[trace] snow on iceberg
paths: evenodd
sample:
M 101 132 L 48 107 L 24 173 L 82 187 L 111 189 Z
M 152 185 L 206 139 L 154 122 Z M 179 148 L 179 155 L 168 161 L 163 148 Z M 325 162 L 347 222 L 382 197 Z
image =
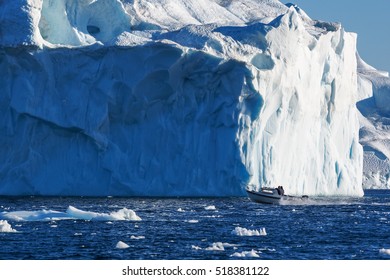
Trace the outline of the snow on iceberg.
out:
M 356 37 L 339 26 L 311 20 L 304 12 L 293 6 L 288 7 L 275 0 L 251 1 L 182 0 L 110 1 L 76 1 L 25 0 L 9 1 L 1 6 L 0 67 L 1 76 L 0 121 L 0 161 L 1 165 L 0 194 L 6 195 L 173 196 L 221 196 L 244 195 L 244 186 L 284 185 L 288 194 L 361 196 L 362 151 L 358 136 L 359 124 L 355 104 L 357 100 Z
M 134 211 L 126 208 L 121 209 L 117 211 L 112 212 L 108 214 L 81 210 L 76 208 L 70 205 L 66 211 L 67 212 L 63 212 L 51 210 L 25 211 L 21 211 L 5 212 L 0 213 L 0 218 L 3 218 L 18 221 L 50 221 L 57 220 L 74 219 L 88 220 L 115 221 L 138 221 L 142 220 Z

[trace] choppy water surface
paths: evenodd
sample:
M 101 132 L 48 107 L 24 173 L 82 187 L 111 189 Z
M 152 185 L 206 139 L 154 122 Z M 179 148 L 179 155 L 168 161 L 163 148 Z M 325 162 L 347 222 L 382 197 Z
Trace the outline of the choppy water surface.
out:
M 192 198 L 182 199 L 128 198 L 40 198 L 33 197 L 13 198 L 0 198 L 0 259 L 390 259 L 390 191 L 367 191 L 365 197 L 357 199 L 310 199 L 304 202 L 282 205 L 265 205 L 253 203 L 247 198 Z

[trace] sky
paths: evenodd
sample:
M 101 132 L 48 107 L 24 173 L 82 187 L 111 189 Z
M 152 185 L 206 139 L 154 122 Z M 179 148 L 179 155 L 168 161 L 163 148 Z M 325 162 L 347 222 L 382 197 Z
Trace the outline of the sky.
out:
M 325 21 L 340 22 L 347 32 L 353 32 L 358 34 L 358 51 L 363 60 L 379 70 L 390 71 L 390 0 L 328 0 L 324 1 L 314 0 L 293 0 L 289 1 L 282 1 L 285 3 L 292 3 L 296 4 L 306 12 L 311 18 Z

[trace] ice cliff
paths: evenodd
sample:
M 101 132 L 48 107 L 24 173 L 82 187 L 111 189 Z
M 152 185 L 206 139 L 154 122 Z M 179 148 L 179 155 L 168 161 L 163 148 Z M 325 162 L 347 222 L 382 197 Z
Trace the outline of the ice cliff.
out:
M 241 0 L 235 1 L 213 0 L 20 0 L 0 1 L 0 195 L 31 195 L 212 196 L 244 195 L 244 186 L 270 186 L 283 185 L 288 194 L 363 196 L 362 183 L 363 152 L 359 142 L 359 123 L 356 103 L 359 99 L 355 35 L 344 31 L 340 25 L 312 20 L 300 8 L 271 0 Z
M 364 148 L 364 161 L 363 186 L 366 188 L 390 188 L 390 82 L 389 73 L 383 71 L 379 71 L 364 62 L 359 56 L 357 56 L 358 64 L 358 90 L 360 97 L 357 106 L 360 112 L 360 121 L 361 125 L 360 134 L 360 141 Z

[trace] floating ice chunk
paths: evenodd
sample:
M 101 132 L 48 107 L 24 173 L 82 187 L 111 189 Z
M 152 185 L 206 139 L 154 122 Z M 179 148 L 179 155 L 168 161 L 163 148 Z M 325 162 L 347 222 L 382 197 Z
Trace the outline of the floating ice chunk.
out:
M 35 221 L 56 220 L 65 219 L 69 218 L 66 213 L 50 210 L 41 210 L 37 211 L 20 211 L 6 212 L 0 213 L 0 217 L 2 217 L 10 220 L 19 221 Z
M 108 214 L 104 213 L 100 213 L 88 211 L 84 211 L 76 208 L 72 206 L 69 206 L 66 212 L 62 212 L 50 210 L 28 211 L 22 211 L 6 212 L 0 213 L 0 218 L 17 221 L 45 221 L 60 220 L 71 219 L 92 220 L 115 221 L 123 220 L 130 221 L 141 221 L 142 219 L 132 210 L 125 208 L 112 212 Z
M 207 206 L 206 205 L 205 210 L 216 210 L 216 207 L 213 205 L 209 205 L 211 206 Z
M 245 228 L 240 227 L 236 227 L 231 233 L 240 236 L 263 236 L 267 235 L 266 230 L 265 228 L 261 228 L 259 232 L 259 230 L 249 230 Z
M 12 228 L 10 224 L 9 225 L 8 221 L 4 220 L 0 220 L 0 233 L 12 233 L 17 232 L 16 230 Z
M 191 248 L 195 250 L 202 250 L 202 248 L 198 246 L 194 245 L 192 245 Z
M 225 249 L 225 247 L 234 247 L 238 245 L 228 243 L 216 242 L 214 243 L 210 246 L 205 249 L 205 250 L 212 251 L 224 251 Z
M 68 215 L 74 218 L 88 220 L 124 220 L 139 221 L 142 219 L 138 216 L 137 216 L 135 212 L 126 208 L 121 209 L 115 212 L 112 212 L 109 214 L 93 212 L 80 210 L 72 206 L 69 206 L 66 212 Z
M 120 241 L 116 244 L 116 248 L 119 249 L 124 249 L 129 248 L 129 245 L 121 241 Z
M 211 251 L 223 251 L 225 250 L 224 246 L 222 242 L 217 242 L 213 243 L 210 247 L 208 247 L 204 250 Z
M 383 248 L 379 250 L 380 255 L 381 254 L 390 255 L 390 249 L 385 249 Z
M 137 240 L 141 239 L 145 239 L 145 236 L 135 236 L 133 235 L 129 238 Z
M 252 249 L 251 251 L 244 251 L 240 253 L 239 252 L 235 252 L 235 253 L 230 256 L 232 257 L 241 257 L 246 258 L 250 257 L 254 258 L 258 258 L 260 257 L 257 251 L 256 251 Z
M 186 220 L 187 223 L 199 223 L 199 220 Z
M 179 208 L 178 207 L 177 212 L 184 212 L 186 211 L 181 208 Z

